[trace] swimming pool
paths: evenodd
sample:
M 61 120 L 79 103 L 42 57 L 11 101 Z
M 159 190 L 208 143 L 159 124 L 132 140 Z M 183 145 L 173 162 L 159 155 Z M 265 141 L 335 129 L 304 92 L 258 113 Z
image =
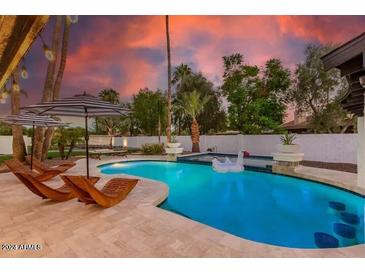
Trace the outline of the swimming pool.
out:
M 169 187 L 169 197 L 160 207 L 240 237 L 259 242 L 288 247 L 305 248 L 342 247 L 365 243 L 364 236 L 364 215 L 365 199 L 352 193 L 318 183 L 290 177 L 251 171 L 246 171 L 239 173 L 216 173 L 211 166 L 187 163 L 156 161 L 132 161 L 104 165 L 99 167 L 103 174 L 128 174 L 165 182 Z

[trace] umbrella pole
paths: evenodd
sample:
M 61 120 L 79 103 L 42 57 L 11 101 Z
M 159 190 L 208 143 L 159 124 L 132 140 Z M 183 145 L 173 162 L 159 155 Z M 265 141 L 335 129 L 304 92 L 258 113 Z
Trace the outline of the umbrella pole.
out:
M 35 127 L 33 123 L 32 127 L 32 131 L 31 146 L 31 160 L 30 167 L 32 171 L 33 162 L 34 146 L 34 135 Z
M 86 114 L 85 119 L 85 136 L 86 152 L 86 159 L 87 175 L 88 180 L 89 178 L 89 151 L 88 142 L 89 138 L 88 133 L 88 117 Z

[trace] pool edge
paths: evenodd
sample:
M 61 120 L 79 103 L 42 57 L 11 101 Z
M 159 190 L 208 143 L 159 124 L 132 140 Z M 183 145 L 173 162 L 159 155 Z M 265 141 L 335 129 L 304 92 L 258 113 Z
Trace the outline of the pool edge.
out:
M 332 187 L 339 190 L 344 191 L 362 198 L 365 198 L 365 193 L 362 193 L 352 189 L 346 188 L 345 186 L 341 186 L 337 185 L 332 182 L 328 181 L 319 181 L 320 179 L 321 178 L 315 179 L 308 177 L 303 177 L 302 173 L 301 176 L 293 174 L 286 174 L 280 173 L 270 172 L 270 174 L 278 176 L 282 176 L 294 178 L 301 180 L 304 180 L 319 184 L 324 185 L 328 187 Z M 141 162 L 156 161 L 161 162 L 182 163 L 189 164 L 206 165 L 211 166 L 211 163 L 207 162 L 189 161 L 174 161 L 151 159 L 129 159 L 123 160 L 124 159 L 113 162 L 105 163 L 95 166 L 99 169 L 104 166 L 105 166 L 117 163 L 137 162 Z M 253 170 L 247 169 L 247 170 L 252 172 L 269 173 L 264 171 L 258 170 Z M 337 183 L 341 184 L 341 182 Z

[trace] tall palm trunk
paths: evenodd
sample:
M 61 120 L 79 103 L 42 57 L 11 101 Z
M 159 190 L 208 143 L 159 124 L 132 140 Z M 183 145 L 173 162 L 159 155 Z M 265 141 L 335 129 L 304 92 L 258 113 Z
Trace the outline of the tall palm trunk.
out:
M 58 142 L 58 148 L 60 155 L 61 159 L 64 160 L 65 158 L 65 148 L 64 144 L 60 142 L 59 144 Z
M 25 147 L 25 145 L 22 132 L 22 126 L 18 125 L 12 125 L 13 145 L 12 143 L 13 154 L 13 158 L 22 161 L 24 161 L 26 152 Z M 15 115 L 19 113 L 20 103 L 20 91 L 15 89 L 13 84 L 11 90 L 11 115 Z M 17 68 L 13 75 L 14 79 L 14 82 L 19 85 L 19 72 Z
M 109 143 L 109 149 L 112 149 L 113 147 L 113 138 L 114 134 L 113 129 L 112 127 L 108 127 Z
M 158 121 L 158 142 L 160 145 L 161 141 L 161 121 L 159 116 Z
M 58 98 L 60 93 L 61 85 L 66 64 L 68 48 L 70 28 L 71 26 L 71 21 L 67 18 L 65 16 L 64 21 L 64 28 L 62 42 L 61 54 L 60 63 L 56 78 L 54 84 L 52 98 L 50 99 L 54 100 Z M 54 133 L 54 129 L 52 128 L 47 128 L 46 132 L 45 133 L 45 138 L 43 143 L 42 152 L 42 159 L 43 161 L 46 157 L 51 144 L 51 141 Z
M 179 117 L 178 122 L 178 135 L 181 135 L 181 121 Z
M 61 56 L 60 63 L 59 67 L 54 86 L 53 95 L 53 100 L 59 98 L 62 80 L 63 78 L 64 72 L 66 65 L 68 49 L 69 39 L 70 30 L 71 26 L 71 22 L 68 18 L 64 18 L 64 28 L 62 41 Z
M 169 23 L 169 17 L 167 14 L 165 18 L 166 26 L 166 35 L 167 49 L 168 73 L 168 80 L 167 101 L 167 126 L 166 130 L 167 142 L 171 142 L 171 133 L 172 107 L 171 98 L 172 100 L 171 81 L 171 55 L 170 44 Z
M 192 152 L 200 152 L 199 144 L 200 140 L 199 125 L 196 119 L 194 117 L 191 126 L 191 132 L 192 148 Z
M 58 49 L 59 49 L 62 18 L 62 16 L 56 16 L 56 22 L 52 37 L 52 51 L 55 57 L 53 61 L 49 61 L 48 64 L 45 83 L 44 85 L 42 97 L 42 102 L 47 102 L 51 100 L 53 96 L 54 79 L 55 69 L 57 61 Z M 42 127 L 37 127 L 35 131 L 34 157 L 38 159 L 42 159 L 43 147 L 44 137 L 45 131 Z

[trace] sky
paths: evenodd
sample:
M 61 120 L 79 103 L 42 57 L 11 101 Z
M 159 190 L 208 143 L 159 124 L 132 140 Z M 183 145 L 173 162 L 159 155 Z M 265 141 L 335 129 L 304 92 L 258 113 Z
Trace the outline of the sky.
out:
M 305 47 L 310 43 L 342 43 L 365 31 L 365 16 L 170 16 L 170 28 L 172 65 L 176 66 L 183 62 L 191 66 L 193 70 L 201 72 L 218 86 L 221 82 L 223 70 L 222 56 L 239 52 L 244 55 L 245 60 L 248 64 L 262 66 L 269 58 L 280 58 L 285 66 L 293 70 L 297 64 L 303 61 Z M 96 95 L 101 89 L 112 88 L 118 91 L 122 100 L 129 101 L 140 88 L 167 89 L 167 76 L 165 16 L 79 16 L 79 23 L 72 25 L 68 56 L 61 91 L 62 98 L 86 91 Z M 21 81 L 21 86 L 29 96 L 21 98 L 21 105 L 28 105 L 40 101 L 46 73 L 47 63 L 42 50 L 42 44 L 39 37 L 33 44 L 24 61 L 29 73 L 29 78 Z M 42 33 L 46 43 L 50 44 L 54 19 L 52 17 Z M 0 115 L 8 114 L 10 110 L 9 102 L 0 106 Z

